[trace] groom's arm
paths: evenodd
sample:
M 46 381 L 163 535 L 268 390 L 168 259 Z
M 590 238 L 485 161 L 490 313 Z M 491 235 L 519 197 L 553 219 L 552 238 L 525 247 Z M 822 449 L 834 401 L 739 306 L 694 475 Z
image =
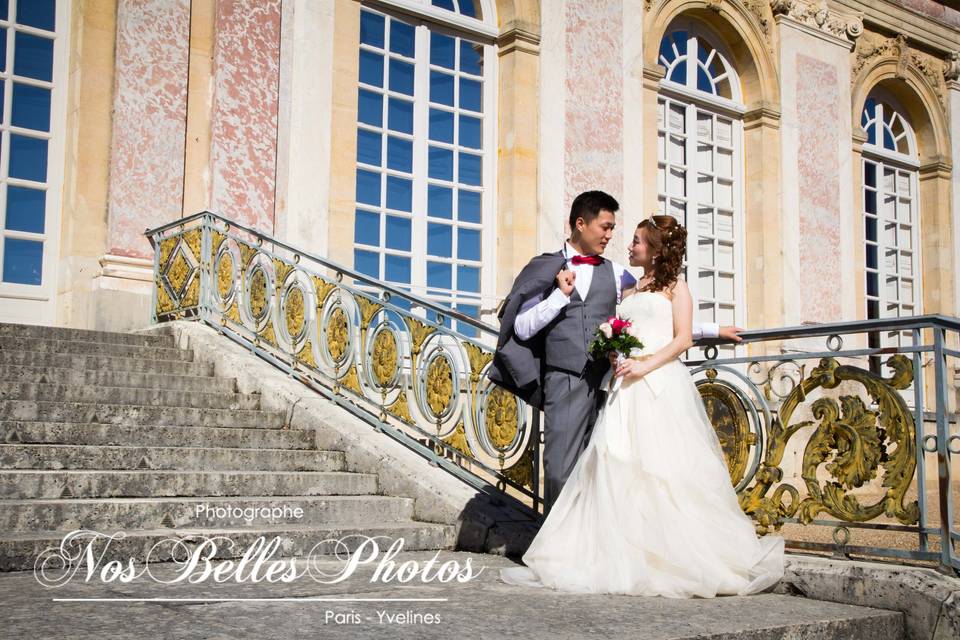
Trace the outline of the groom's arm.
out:
M 520 310 L 515 318 L 513 330 L 517 337 L 522 340 L 530 339 L 551 322 L 569 302 L 570 297 L 557 288 L 548 297 L 543 294 L 535 296 L 521 304 Z

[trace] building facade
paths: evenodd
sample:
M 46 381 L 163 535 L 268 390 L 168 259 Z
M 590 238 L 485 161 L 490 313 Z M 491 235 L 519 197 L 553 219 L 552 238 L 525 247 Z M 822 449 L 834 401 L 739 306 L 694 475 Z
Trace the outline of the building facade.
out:
M 608 256 L 625 263 L 627 243 L 637 222 L 655 212 L 673 215 L 689 228 L 687 271 L 699 319 L 756 328 L 934 313 L 960 317 L 960 6 L 947 1 L 659 0 L 13 0 L 0 2 L 4 85 L 0 183 L 0 320 L 120 331 L 149 323 L 154 254 L 142 231 L 208 209 L 321 256 L 493 322 L 498 304 L 529 257 L 562 246 L 569 203 L 580 190 L 599 188 L 614 194 L 623 206 Z

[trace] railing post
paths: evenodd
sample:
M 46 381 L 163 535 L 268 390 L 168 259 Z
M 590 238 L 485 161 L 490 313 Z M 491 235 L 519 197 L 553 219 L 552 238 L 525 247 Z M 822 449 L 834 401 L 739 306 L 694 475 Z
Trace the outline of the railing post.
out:
M 919 515 L 919 546 L 921 551 L 927 551 L 928 543 L 926 530 L 927 524 L 925 485 L 925 465 L 926 451 L 924 447 L 924 381 L 921 352 L 914 352 L 913 357 L 913 369 L 915 439 L 917 462 L 917 484 Z M 920 329 L 913 329 L 912 334 L 914 347 L 920 346 L 922 339 L 922 333 Z
M 200 291 L 198 297 L 197 317 L 203 321 L 214 324 L 213 310 L 210 298 L 212 294 L 211 283 L 213 258 L 212 253 L 212 228 L 214 221 L 208 212 L 202 216 L 201 229 L 201 255 L 197 257 L 200 265 Z
M 953 566 L 952 542 L 950 533 L 952 524 L 952 505 L 950 499 L 951 484 L 948 448 L 949 444 L 948 411 L 947 403 L 948 385 L 946 373 L 946 357 L 944 353 L 944 339 L 945 329 L 939 326 L 934 326 L 934 351 L 936 399 L 937 447 L 941 542 L 941 568 L 945 569 Z

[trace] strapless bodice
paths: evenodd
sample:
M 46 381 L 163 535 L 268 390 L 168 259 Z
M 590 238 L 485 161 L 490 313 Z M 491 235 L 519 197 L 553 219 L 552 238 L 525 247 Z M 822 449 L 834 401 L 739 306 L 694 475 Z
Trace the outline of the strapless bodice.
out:
M 624 300 L 617 308 L 617 313 L 622 319 L 630 321 L 633 326 L 633 333 L 645 344 L 641 354 L 652 354 L 668 343 L 673 339 L 673 322 L 672 303 L 661 292 L 636 292 Z

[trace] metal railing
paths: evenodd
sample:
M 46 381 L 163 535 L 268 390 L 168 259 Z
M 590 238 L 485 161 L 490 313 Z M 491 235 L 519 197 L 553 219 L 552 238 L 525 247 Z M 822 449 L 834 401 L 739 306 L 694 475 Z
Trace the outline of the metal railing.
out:
M 933 562 L 943 569 L 960 570 L 960 528 L 954 520 L 956 495 L 950 472 L 960 455 L 955 377 L 960 363 L 960 319 L 933 315 L 744 332 L 745 356 L 721 357 L 717 342 L 703 341 L 703 358 L 686 360 L 720 440 L 743 510 L 754 519 L 759 533 L 781 532 L 790 548 Z M 532 515 L 541 510 L 539 413 L 487 380 L 497 328 L 208 212 L 203 212 L 145 232 L 155 248 L 154 320 L 192 318 L 206 323 L 387 434 L 481 490 L 508 493 L 529 505 Z M 462 331 L 449 328 L 452 319 Z
M 508 492 L 537 512 L 542 508 L 539 479 L 539 413 L 511 394 L 492 384 L 486 374 L 493 357 L 497 329 L 466 315 L 297 248 L 212 212 L 203 212 L 145 232 L 155 249 L 154 322 L 184 318 L 201 320 L 371 424 L 482 490 Z M 460 330 L 449 328 L 452 319 Z

